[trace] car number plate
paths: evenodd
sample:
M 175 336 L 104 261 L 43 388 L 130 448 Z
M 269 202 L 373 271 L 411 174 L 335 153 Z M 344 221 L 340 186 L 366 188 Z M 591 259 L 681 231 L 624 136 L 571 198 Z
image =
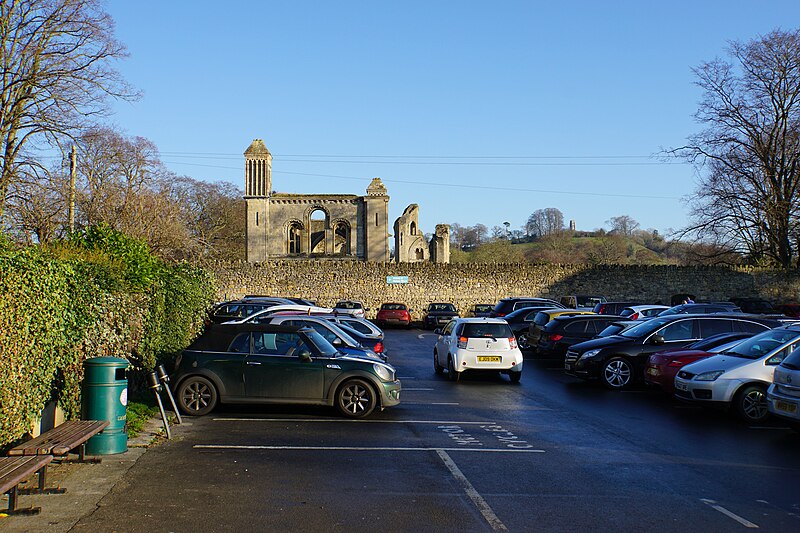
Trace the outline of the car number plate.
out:
M 675 388 L 678 390 L 684 391 L 688 391 L 689 389 L 688 384 L 683 383 L 679 382 L 675 382 Z
M 477 359 L 478 362 L 493 362 L 498 363 L 502 361 L 502 358 L 499 356 L 478 356 Z
M 789 413 L 795 413 L 797 410 L 797 406 L 796 404 L 780 401 L 775 401 L 775 408 L 778 410 Z

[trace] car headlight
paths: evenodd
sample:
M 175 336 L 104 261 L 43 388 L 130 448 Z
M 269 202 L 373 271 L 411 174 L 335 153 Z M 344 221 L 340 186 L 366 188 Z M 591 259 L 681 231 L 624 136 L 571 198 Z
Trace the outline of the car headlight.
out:
M 372 365 L 376 374 L 384 381 L 390 382 L 395 381 L 395 372 L 393 368 L 386 365 L 376 363 Z
M 583 353 L 581 357 L 582 359 L 585 358 L 591 358 L 595 356 L 599 353 L 600 353 L 601 349 L 593 349 L 595 350 L 590 350 Z
M 722 370 L 716 370 L 714 371 L 704 372 L 697 375 L 694 378 L 695 381 L 713 381 L 720 377 L 726 371 Z

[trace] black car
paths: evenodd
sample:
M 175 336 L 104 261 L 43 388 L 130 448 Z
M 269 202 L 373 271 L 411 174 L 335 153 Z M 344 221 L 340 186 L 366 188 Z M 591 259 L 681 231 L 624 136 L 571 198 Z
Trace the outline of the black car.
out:
M 545 359 L 563 359 L 569 346 L 594 338 L 608 326 L 619 321 L 622 317 L 609 315 L 564 315 L 555 317 L 544 326 L 536 347 L 536 356 Z
M 525 307 L 518 309 L 503 317 L 510 327 L 516 338 L 519 349 L 525 351 L 535 349 L 535 344 L 530 343 L 529 329 L 537 314 L 544 309 L 553 309 L 552 303 L 545 306 L 540 306 Z
M 511 297 L 502 299 L 495 305 L 494 309 L 490 312 L 489 317 L 493 318 L 498 317 L 504 317 L 514 311 L 521 308 L 530 307 L 564 308 L 564 306 L 554 300 L 545 298 L 527 297 Z
M 425 316 L 423 318 L 423 327 L 427 329 L 434 329 L 445 324 L 455 317 L 459 317 L 459 313 L 454 304 L 450 303 L 430 303 L 427 307 Z
M 735 297 L 730 299 L 731 302 L 740 307 L 743 312 L 751 314 L 783 314 L 778 310 L 770 302 L 762 298 L 748 297 Z
M 474 304 L 470 309 L 467 316 L 474 317 L 490 317 L 491 312 L 495 305 L 493 304 Z
M 401 385 L 394 368 L 377 358 L 343 354 L 313 329 L 306 327 L 253 324 L 212 324 L 205 333 L 178 357 L 171 381 L 178 406 L 186 414 L 200 416 L 210 413 L 219 403 L 253 403 L 310 404 L 335 406 L 343 416 L 362 419 L 378 409 L 399 404 Z
M 584 379 L 600 379 L 603 384 L 612 389 L 622 389 L 642 380 L 650 354 L 670 348 L 681 347 L 713 335 L 730 332 L 751 332 L 758 333 L 782 325 L 779 321 L 758 316 L 732 313 L 706 315 L 682 314 L 655 317 L 614 336 L 594 339 L 576 344 L 568 348 L 565 360 L 565 370 L 567 374 Z

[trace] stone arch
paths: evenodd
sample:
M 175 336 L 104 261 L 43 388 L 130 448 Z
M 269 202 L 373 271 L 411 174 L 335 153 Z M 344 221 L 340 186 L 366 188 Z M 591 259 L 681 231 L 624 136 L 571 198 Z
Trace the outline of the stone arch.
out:
M 327 209 L 322 206 L 317 204 L 308 208 L 306 212 L 306 218 L 308 222 L 308 249 L 310 254 L 315 255 L 325 255 L 327 247 L 327 238 L 326 240 L 327 231 L 330 227 L 330 215 Z
M 351 227 L 349 222 L 340 218 L 332 223 L 334 240 L 333 247 L 333 253 L 336 255 L 350 255 L 351 251 L 350 247 L 351 235 Z
M 302 242 L 303 244 L 303 236 L 305 228 L 303 224 L 299 220 L 293 219 L 287 222 L 285 227 L 286 247 L 285 247 L 287 255 L 298 255 L 302 253 L 303 249 Z

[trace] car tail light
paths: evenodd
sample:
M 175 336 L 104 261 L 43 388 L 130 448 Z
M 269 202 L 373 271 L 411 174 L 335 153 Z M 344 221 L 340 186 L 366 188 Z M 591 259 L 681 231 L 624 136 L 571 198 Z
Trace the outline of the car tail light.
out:
M 379 342 L 375 345 L 374 350 L 377 353 L 381 353 L 384 351 L 384 347 L 382 343 L 383 342 Z
M 637 312 L 632 314 L 627 317 L 630 320 L 637 320 L 639 317 L 639 313 Z
M 507 314 L 505 313 L 496 313 L 495 317 L 503 317 Z
M 605 314 L 606 305 L 601 305 L 599 308 L 598 314 Z
M 563 335 L 557 334 L 550 334 L 548 337 L 550 341 L 554 341 L 555 342 L 560 340 L 563 339 Z
M 507 339 L 509 340 L 508 341 L 511 349 L 517 349 L 518 345 L 517 346 L 517 341 L 515 337 L 511 337 Z
M 457 344 L 457 348 L 461 349 L 465 349 L 467 346 L 468 339 L 469 338 L 461 336 L 463 337 L 459 337 Z

